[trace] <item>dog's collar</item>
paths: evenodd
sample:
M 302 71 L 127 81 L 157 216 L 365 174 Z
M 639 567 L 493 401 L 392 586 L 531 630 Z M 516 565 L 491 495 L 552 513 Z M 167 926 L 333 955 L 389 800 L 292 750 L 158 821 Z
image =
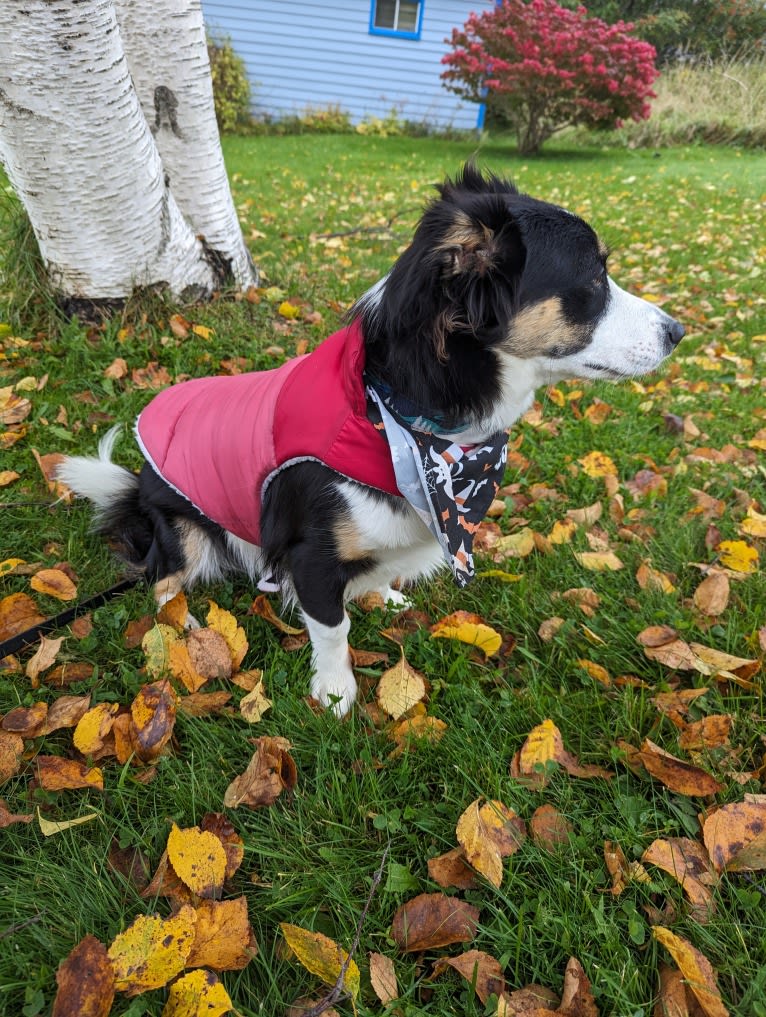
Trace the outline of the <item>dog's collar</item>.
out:
M 391 414 L 401 425 L 411 431 L 443 437 L 467 430 L 469 425 L 467 420 L 452 420 L 435 410 L 420 408 L 405 396 L 395 392 L 388 384 L 365 372 L 365 379 L 368 389 L 374 390 Z
M 496 493 L 503 477 L 507 455 L 508 431 L 498 431 L 480 444 L 465 448 L 422 427 L 411 425 L 406 411 L 394 396 L 386 397 L 377 386 L 367 385 L 368 417 L 388 442 L 398 489 L 436 538 L 459 586 L 465 586 L 475 575 L 472 550 L 474 536 Z M 415 419 L 419 423 L 423 417 L 417 415 Z

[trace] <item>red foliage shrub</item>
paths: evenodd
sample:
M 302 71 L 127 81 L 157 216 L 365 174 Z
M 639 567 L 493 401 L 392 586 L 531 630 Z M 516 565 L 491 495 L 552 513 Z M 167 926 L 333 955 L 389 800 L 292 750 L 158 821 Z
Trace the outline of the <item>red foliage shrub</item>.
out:
M 618 126 L 622 119 L 644 120 L 649 115 L 647 99 L 655 96 L 650 87 L 657 76 L 654 47 L 630 35 L 632 25 L 620 22 L 611 25 L 589 16 L 584 6 L 572 11 L 560 6 L 553 0 L 505 0 L 502 4 L 478 14 L 472 12 L 462 29 L 454 29 L 449 41 L 453 50 L 441 59 L 449 67 L 441 75 L 449 89 L 472 101 L 487 103 L 488 111 L 509 123 L 517 133 L 520 152 L 533 153 L 555 132 L 569 125 L 583 125 L 600 128 Z

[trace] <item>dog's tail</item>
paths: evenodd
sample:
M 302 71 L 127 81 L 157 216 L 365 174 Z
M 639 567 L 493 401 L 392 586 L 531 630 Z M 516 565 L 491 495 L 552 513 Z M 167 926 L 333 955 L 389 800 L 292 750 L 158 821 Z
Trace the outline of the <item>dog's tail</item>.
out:
M 119 424 L 109 430 L 99 442 L 97 456 L 89 457 L 74 456 L 65 458 L 56 470 L 56 478 L 69 487 L 76 495 L 89 499 L 95 505 L 97 528 L 101 530 L 109 527 L 109 519 L 113 516 L 116 506 L 136 501 L 140 484 L 137 475 L 127 469 L 112 462 L 112 452 L 121 428 Z

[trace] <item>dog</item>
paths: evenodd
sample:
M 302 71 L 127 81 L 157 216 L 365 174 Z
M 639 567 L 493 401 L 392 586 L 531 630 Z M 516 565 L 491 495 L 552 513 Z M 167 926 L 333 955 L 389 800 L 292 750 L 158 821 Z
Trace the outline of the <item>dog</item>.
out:
M 386 275 L 352 307 L 345 327 L 307 354 L 272 371 L 188 381 L 163 390 L 140 415 L 135 430 L 146 461 L 138 476 L 111 461 L 117 428 L 100 441 L 98 457 L 68 457 L 57 477 L 95 505 L 97 528 L 132 566 L 154 583 L 159 606 L 197 581 L 212 582 L 233 571 L 279 590 L 300 608 L 312 647 L 311 695 L 342 718 L 351 708 L 358 692 L 349 657 L 347 600 L 377 590 L 388 604 L 404 603 L 402 588 L 437 571 L 447 560 L 460 586 L 473 576 L 472 537 L 502 479 L 509 429 L 531 406 L 537 388 L 567 378 L 620 380 L 653 371 L 684 337 L 684 327 L 658 307 L 621 289 L 607 273 L 608 251 L 588 224 L 568 211 L 519 192 L 513 183 L 468 164 L 452 179 L 446 179 L 422 215 L 411 243 Z

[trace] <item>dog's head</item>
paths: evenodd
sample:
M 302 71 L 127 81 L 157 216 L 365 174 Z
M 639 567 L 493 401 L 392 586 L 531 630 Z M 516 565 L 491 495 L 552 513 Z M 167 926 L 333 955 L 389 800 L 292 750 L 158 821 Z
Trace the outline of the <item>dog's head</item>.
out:
M 362 318 L 370 370 L 415 401 L 455 416 L 501 420 L 506 427 L 527 407 L 535 387 L 567 377 L 620 379 L 653 371 L 685 334 L 681 325 L 654 305 L 624 291 L 607 275 L 607 251 L 589 225 L 566 210 L 519 193 L 512 184 L 494 176 L 484 176 L 470 163 L 455 180 L 447 180 L 420 220 L 412 242 L 387 275 L 354 309 Z

